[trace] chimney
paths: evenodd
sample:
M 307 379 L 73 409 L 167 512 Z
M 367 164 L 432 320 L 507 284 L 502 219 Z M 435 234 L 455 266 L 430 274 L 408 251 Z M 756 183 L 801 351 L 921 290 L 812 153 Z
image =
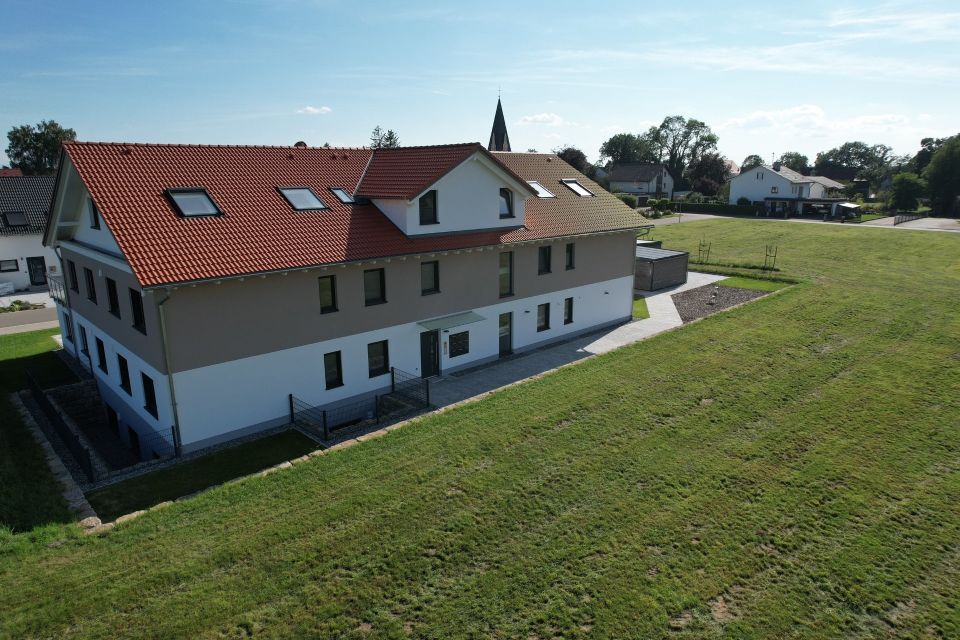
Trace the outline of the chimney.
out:
M 777 161 L 775 161 L 772 166 L 773 170 L 777 172 L 779 172 L 782 166 L 781 162 Z

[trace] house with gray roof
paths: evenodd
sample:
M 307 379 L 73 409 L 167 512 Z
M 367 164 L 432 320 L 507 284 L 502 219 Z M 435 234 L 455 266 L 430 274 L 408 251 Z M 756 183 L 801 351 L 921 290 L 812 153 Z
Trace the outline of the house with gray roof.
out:
M 33 289 L 41 289 L 47 287 L 47 273 L 56 271 L 58 260 L 52 249 L 43 246 L 42 237 L 46 224 L 55 181 L 55 176 L 24 176 L 9 170 L 0 175 L 0 294 Z
M 623 163 L 613 167 L 610 173 L 610 191 L 615 193 L 620 192 L 649 197 L 672 199 L 674 191 L 674 179 L 664 164 L 644 163 Z
M 842 196 L 843 184 L 823 176 L 805 176 L 779 163 L 746 169 L 730 180 L 729 204 L 735 204 L 744 198 L 755 204 L 764 206 L 768 213 L 788 215 L 793 214 L 799 215 L 829 212 L 835 214 L 836 205 L 845 201 Z

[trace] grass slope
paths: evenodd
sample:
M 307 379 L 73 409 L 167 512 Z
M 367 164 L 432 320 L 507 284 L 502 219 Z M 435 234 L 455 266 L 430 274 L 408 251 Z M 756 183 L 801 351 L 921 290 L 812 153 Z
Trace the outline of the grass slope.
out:
M 960 633 L 960 440 L 960 326 L 955 306 L 960 284 L 960 238 L 949 234 L 897 232 L 857 227 L 721 220 L 665 228 L 668 246 L 690 249 L 705 235 L 723 259 L 755 262 L 766 244 L 779 244 L 784 272 L 808 281 L 778 294 L 424 420 L 418 425 L 255 481 L 240 482 L 140 518 L 100 538 L 70 536 L 61 547 L 22 546 L 0 558 L 0 636 L 141 637 L 634 637 L 957 637 Z
M 59 332 L 55 329 L 0 336 L 0 530 L 25 531 L 46 523 L 67 522 L 71 517 L 62 496 L 62 488 L 50 473 L 44 454 L 22 422 L 8 399 L 10 393 L 27 387 L 24 371 L 29 369 L 43 385 L 69 382 L 76 378 L 51 351 L 58 347 L 51 337 Z M 0 550 L 4 543 L 0 537 Z
M 771 292 L 779 290 L 791 285 L 789 283 L 767 280 L 745 277 L 730 277 L 719 281 L 715 284 L 722 286 L 762 291 Z

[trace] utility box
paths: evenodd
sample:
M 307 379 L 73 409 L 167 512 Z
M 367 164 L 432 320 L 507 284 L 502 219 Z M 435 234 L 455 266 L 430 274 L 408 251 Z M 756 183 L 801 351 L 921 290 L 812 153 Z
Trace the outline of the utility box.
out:
M 634 289 L 646 291 L 653 291 L 686 283 L 687 277 L 689 253 L 685 252 L 661 249 L 638 245 L 635 254 L 635 268 Z

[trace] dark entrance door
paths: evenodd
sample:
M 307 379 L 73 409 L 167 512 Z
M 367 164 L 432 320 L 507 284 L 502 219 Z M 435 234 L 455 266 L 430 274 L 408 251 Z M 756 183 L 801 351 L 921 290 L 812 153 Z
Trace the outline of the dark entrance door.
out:
M 439 360 L 439 334 L 438 330 L 422 332 L 420 336 L 421 344 L 421 373 L 422 377 L 426 378 L 438 375 L 440 371 Z
M 512 353 L 512 312 L 499 314 L 499 354 L 501 358 Z
M 31 286 L 45 285 L 47 283 L 46 274 L 46 267 L 44 258 L 42 257 L 27 257 L 26 260 Z

